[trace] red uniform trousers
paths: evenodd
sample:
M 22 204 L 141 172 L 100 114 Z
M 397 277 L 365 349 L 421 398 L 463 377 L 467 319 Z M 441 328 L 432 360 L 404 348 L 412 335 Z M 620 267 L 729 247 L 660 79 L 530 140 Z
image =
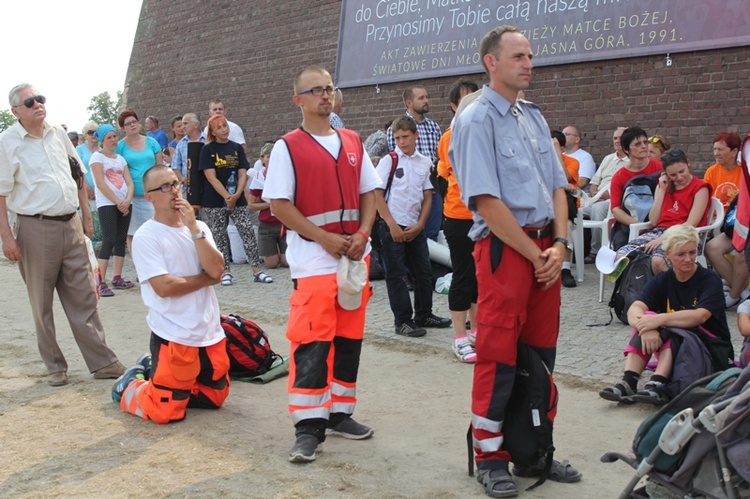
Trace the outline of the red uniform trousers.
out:
M 137 379 L 130 383 L 124 392 L 120 403 L 122 410 L 148 420 L 163 424 L 184 419 L 187 407 L 216 409 L 221 406 L 229 393 L 229 361 L 226 350 L 226 339 L 208 347 L 192 347 L 165 340 L 152 333 L 151 337 L 152 373 L 149 381 Z
M 368 281 L 364 286 L 360 308 L 352 311 L 342 309 L 337 302 L 338 287 L 336 273 L 295 279 L 294 289 L 290 298 L 290 311 L 287 329 L 287 337 L 291 343 L 291 358 L 288 385 L 288 407 L 298 433 L 312 433 L 322 441 L 325 437 L 324 431 L 331 416 L 352 415 L 356 404 L 356 383 L 364 328 L 366 307 L 372 292 Z M 366 259 L 369 270 L 369 255 Z
M 557 281 L 545 291 L 535 279 L 533 263 L 492 235 L 476 243 L 474 253 L 479 294 L 477 317 L 478 329 L 476 346 L 477 360 L 475 365 L 472 393 L 472 431 L 477 467 L 481 469 L 507 469 L 511 456 L 503 448 L 502 426 L 506 406 L 514 383 L 517 343 L 521 341 L 533 347 L 553 371 L 559 327 L 561 280 Z M 532 240 L 543 250 L 551 246 L 552 236 Z

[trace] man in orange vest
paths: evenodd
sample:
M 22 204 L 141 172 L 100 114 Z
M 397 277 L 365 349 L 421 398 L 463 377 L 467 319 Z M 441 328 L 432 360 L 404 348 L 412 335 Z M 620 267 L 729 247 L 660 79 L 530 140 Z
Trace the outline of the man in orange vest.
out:
M 286 336 L 291 342 L 290 376 L 288 385 L 289 409 L 296 431 L 296 440 L 288 459 L 296 463 L 312 462 L 327 434 L 358 440 L 372 437 L 373 430 L 351 418 L 356 402 L 356 383 L 364 328 L 365 310 L 371 291 L 366 276 L 370 249 L 369 236 L 375 217 L 375 189 L 382 185 L 357 133 L 348 130 L 331 128 L 330 119 L 335 91 L 330 74 L 323 67 L 311 66 L 303 69 L 295 76 L 293 101 L 302 111 L 302 125 L 276 143 L 271 153 L 263 197 L 270 202 L 272 212 L 288 229 L 286 254 L 294 284 Z M 364 269 L 358 294 L 350 295 L 341 289 L 336 276 L 342 266 Z

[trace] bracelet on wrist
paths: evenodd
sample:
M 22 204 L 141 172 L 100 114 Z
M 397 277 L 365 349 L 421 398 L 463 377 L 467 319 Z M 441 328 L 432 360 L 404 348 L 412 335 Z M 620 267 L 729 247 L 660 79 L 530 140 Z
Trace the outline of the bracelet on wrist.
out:
M 361 230 L 358 230 L 354 233 L 357 234 L 358 234 L 364 237 L 365 241 L 369 241 L 369 237 L 365 232 Z

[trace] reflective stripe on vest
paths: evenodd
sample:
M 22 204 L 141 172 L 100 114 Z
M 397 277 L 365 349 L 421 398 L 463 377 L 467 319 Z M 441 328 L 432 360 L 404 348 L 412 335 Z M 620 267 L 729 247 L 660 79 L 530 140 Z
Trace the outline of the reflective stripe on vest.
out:
M 330 211 L 325 213 L 306 217 L 310 222 L 319 227 L 323 227 L 328 224 L 351 221 L 359 222 L 359 210 L 337 210 L 335 211 Z

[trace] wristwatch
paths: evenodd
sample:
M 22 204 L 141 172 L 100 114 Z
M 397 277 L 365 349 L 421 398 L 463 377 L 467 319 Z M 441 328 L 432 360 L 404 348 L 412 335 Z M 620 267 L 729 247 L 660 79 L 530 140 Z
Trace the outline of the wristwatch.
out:
M 567 250 L 571 250 L 572 252 L 572 247 L 571 247 L 569 242 L 567 239 L 560 237 L 558 237 L 553 240 L 553 244 L 557 242 L 559 242 L 563 244 Z
M 191 236 L 192 240 L 196 241 L 200 239 L 205 239 L 206 237 L 206 236 L 205 232 L 201 230 L 199 233 L 192 235 Z

